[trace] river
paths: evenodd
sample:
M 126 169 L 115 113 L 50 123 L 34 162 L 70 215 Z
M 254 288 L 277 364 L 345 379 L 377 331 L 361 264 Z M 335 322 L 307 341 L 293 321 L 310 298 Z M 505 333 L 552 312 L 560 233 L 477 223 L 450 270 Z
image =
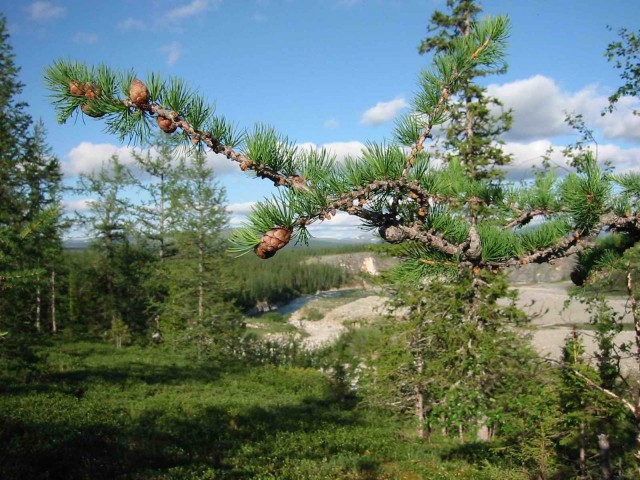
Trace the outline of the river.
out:
M 312 300 L 319 299 L 333 298 L 338 297 L 352 293 L 359 289 L 342 289 L 338 290 L 333 290 L 320 292 L 313 294 L 306 295 L 296 298 L 289 302 L 280 306 L 274 311 L 285 315 L 293 313 L 303 307 Z

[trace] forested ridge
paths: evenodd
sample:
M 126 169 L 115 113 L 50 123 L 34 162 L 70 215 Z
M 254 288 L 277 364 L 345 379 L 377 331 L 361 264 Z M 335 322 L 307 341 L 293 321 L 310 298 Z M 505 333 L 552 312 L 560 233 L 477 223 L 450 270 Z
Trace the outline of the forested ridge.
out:
M 3 16 L 0 21 L 0 271 L 0 477 L 10 479 L 356 478 L 577 479 L 640 478 L 640 174 L 602 165 L 589 145 L 594 135 L 579 114 L 567 118 L 581 140 L 565 149 L 568 174 L 560 175 L 547 158 L 529 180 L 518 184 L 504 179 L 512 158 L 502 150 L 502 136 L 511 129 L 512 114 L 480 84 L 483 76 L 505 74 L 509 26 L 507 17 L 484 18 L 476 0 L 447 0 L 446 10 L 433 13 L 418 53 L 433 55 L 431 67 L 421 74 L 410 112 L 398 119 L 393 140 L 368 144 L 359 157 L 339 161 L 324 149 L 304 150 L 264 123 L 247 130 L 230 123 L 176 77 L 166 80 L 155 74 L 142 81 L 132 73 L 66 60 L 55 61 L 44 73 L 60 122 L 79 116 L 105 123 L 107 131 L 137 145 L 133 164 L 125 166 L 115 154 L 93 172 L 81 174 L 73 187 L 64 183 L 59 161 L 48 146 L 45 125 L 32 119 L 20 97 L 23 87 Z M 267 314 L 256 321 L 245 314 L 259 303 L 278 304 L 306 294 L 360 283 L 354 273 L 312 259 L 325 255 L 366 251 L 397 257 L 399 263 L 372 282 L 389 300 L 389 311 L 350 327 L 334 344 L 304 349 L 300 331 L 281 314 Z M 542 358 L 530 345 L 531 320 L 516 304 L 517 291 L 507 282 L 507 269 L 571 256 L 577 259 L 571 301 L 585 302 L 597 353 L 586 355 L 583 330 L 566 337 L 561 358 Z M 255 205 L 245 224 L 230 234 L 226 192 L 207 160 L 206 150 L 222 154 L 242 170 L 274 184 L 275 196 Z M 338 211 L 355 217 L 381 240 L 381 245 L 304 249 L 312 223 L 334 219 Z M 608 112 L 625 96 L 638 96 L 638 34 L 622 28 L 618 41 L 602 48 L 621 74 L 622 85 L 609 99 Z M 623 317 L 609 306 L 606 294 L 613 284 L 622 285 L 634 334 L 632 342 L 620 343 Z M 62 210 L 62 196 L 71 189 L 76 197 L 92 199 L 72 215 Z M 86 249 L 65 249 L 63 239 L 80 230 L 91 239 Z M 622 360 L 636 364 L 631 370 L 622 369 Z M 267 334 L 256 334 L 257 321 Z

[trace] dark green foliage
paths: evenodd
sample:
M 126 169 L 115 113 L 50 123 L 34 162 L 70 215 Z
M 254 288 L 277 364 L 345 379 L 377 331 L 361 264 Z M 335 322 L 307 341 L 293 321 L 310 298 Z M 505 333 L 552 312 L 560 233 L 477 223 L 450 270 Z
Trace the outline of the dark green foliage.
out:
M 19 68 L 15 63 L 4 16 L 0 14 L 0 142 L 0 370 L 15 369 L 27 375 L 34 357 L 31 348 L 42 340 L 34 334 L 53 328 L 55 321 L 53 287 L 50 281 L 59 261 L 61 246 L 61 220 L 62 210 L 60 206 L 61 182 L 60 164 L 46 143 L 46 130 L 41 122 L 33 124 L 25 102 L 18 99 L 24 86 L 18 79 Z
M 517 468 L 498 463 L 476 466 L 469 456 L 454 454 L 456 446 L 448 442 L 427 445 L 398 434 L 404 424 L 384 410 L 360 406 L 353 400 L 344 402 L 324 374 L 305 368 L 264 366 L 245 369 L 240 365 L 197 362 L 166 350 L 131 347 L 119 350 L 103 344 L 79 343 L 63 345 L 57 344 L 44 351 L 43 375 L 28 385 L 4 377 L 0 399 L 0 476 L 7 480 L 28 478 L 75 479 L 241 479 L 262 478 L 295 479 L 353 479 L 430 478 L 479 480 L 528 478 Z
M 598 233 L 592 230 L 600 228 L 599 221 L 610 199 L 612 184 L 601 171 L 592 155 L 588 152 L 584 158 L 581 173 L 568 175 L 562 186 L 562 201 L 572 216 L 577 230 L 582 234 Z
M 512 298 L 514 294 L 508 291 L 506 282 L 500 278 L 491 278 L 494 274 L 486 274 L 477 279 L 461 276 L 446 281 L 435 279 L 417 288 L 409 284 L 399 284 L 393 296 L 395 307 L 409 310 L 399 318 L 393 317 L 385 324 L 379 345 L 373 344 L 370 351 L 371 359 L 364 359 L 365 364 L 375 359 L 377 372 L 367 390 L 367 398 L 378 404 L 394 404 L 402 411 L 413 412 L 416 393 L 413 389 L 419 388 L 423 395 L 425 422 L 429 429 L 435 431 L 443 428 L 456 431 L 460 429 L 474 438 L 477 421 L 486 416 L 494 429 L 499 429 L 500 399 L 506 400 L 523 370 L 530 368 L 534 357 L 523 341 L 507 326 L 517 324 L 525 318 L 512 304 L 497 304 L 500 297 Z M 475 282 L 481 282 L 481 287 L 472 287 Z
M 286 302 L 301 295 L 313 293 L 324 290 L 341 287 L 351 280 L 351 276 L 342 268 L 326 264 L 316 260 L 319 256 L 332 254 L 358 252 L 364 250 L 365 246 L 352 246 L 354 247 L 295 249 L 290 250 L 286 256 L 276 256 L 267 263 L 253 256 L 245 255 L 232 260 L 232 272 L 236 272 L 233 282 L 234 288 L 231 296 L 242 309 L 249 309 L 254 307 L 260 302 L 274 304 Z
M 617 234 L 613 235 L 608 235 L 598 239 L 595 247 L 580 253 L 579 257 L 579 261 L 572 275 L 572 279 L 576 285 L 582 285 L 586 283 L 586 291 L 593 290 L 597 291 L 602 289 L 624 291 L 626 288 L 626 280 L 620 272 L 615 272 L 617 266 L 618 271 L 623 265 L 623 256 L 626 251 L 633 246 L 633 242 L 631 238 L 624 234 Z M 600 276 L 601 271 L 610 272 L 604 277 Z M 589 286 L 595 283 L 594 287 Z

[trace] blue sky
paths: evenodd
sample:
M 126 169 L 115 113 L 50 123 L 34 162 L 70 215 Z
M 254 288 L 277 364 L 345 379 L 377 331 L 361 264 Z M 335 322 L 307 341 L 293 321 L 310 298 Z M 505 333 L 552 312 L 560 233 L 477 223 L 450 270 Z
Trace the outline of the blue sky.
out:
M 445 0 L 237 0 L 35 1 L 11 2 L 3 0 L 0 11 L 6 15 L 13 45 L 32 116 L 44 120 L 54 152 L 61 160 L 69 183 L 79 172 L 88 171 L 117 151 L 126 162 L 130 157 L 129 147 L 102 132 L 102 124 L 89 119 L 58 125 L 43 83 L 43 70 L 55 59 L 64 58 L 134 70 L 143 78 L 150 72 L 180 76 L 216 104 L 217 112 L 245 127 L 264 121 L 299 143 L 331 148 L 339 157 L 357 153 L 364 143 L 390 137 L 394 118 L 410 101 L 419 71 L 429 66 L 429 58 L 416 52 L 433 10 L 446 8 Z M 508 53 L 509 73 L 483 79 L 490 92 L 515 110 L 514 128 L 505 138 L 507 150 L 516 155 L 511 177 L 522 178 L 550 145 L 561 146 L 574 139 L 562 121 L 566 110 L 584 114 L 588 124 L 596 130 L 600 160 L 612 160 L 619 170 L 640 169 L 640 118 L 631 112 L 640 107 L 638 99 L 623 99 L 615 115 L 600 117 L 608 95 L 621 83 L 618 74 L 602 55 L 618 28 L 639 29 L 640 3 L 636 0 L 536 0 L 526 1 L 488 0 L 481 3 L 485 14 L 508 14 L 512 24 Z M 268 183 L 247 178 L 232 165 L 216 158 L 212 160 L 225 186 L 236 224 L 251 204 L 274 190 Z M 353 221 L 340 216 L 317 230 L 317 236 L 354 236 Z M 85 199 L 67 198 L 69 208 L 81 207 Z M 553 160 L 565 164 L 558 153 Z

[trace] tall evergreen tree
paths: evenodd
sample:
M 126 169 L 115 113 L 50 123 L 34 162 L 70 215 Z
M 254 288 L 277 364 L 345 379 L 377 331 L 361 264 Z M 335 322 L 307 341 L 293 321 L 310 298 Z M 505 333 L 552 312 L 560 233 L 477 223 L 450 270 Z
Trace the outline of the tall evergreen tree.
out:
M 138 331 L 146 327 L 144 286 L 143 285 L 145 267 L 149 253 L 137 243 L 132 243 L 132 208 L 127 191 L 134 188 L 135 182 L 130 170 L 114 155 L 95 172 L 81 175 L 76 190 L 78 194 L 90 198 L 87 211 L 78 213 L 78 221 L 94 240 L 91 247 L 97 254 L 95 258 L 93 285 L 90 294 L 93 299 L 91 307 L 93 311 L 85 312 L 86 317 L 95 320 L 94 326 L 104 330 L 114 323 L 124 322 L 130 328 Z
M 171 214 L 173 221 L 172 235 L 175 243 L 176 254 L 165 262 L 163 269 L 166 273 L 168 294 L 160 314 L 169 322 L 175 340 L 195 344 L 198 356 L 210 351 L 232 350 L 242 328 L 240 317 L 234 307 L 225 300 L 230 275 L 225 275 L 225 253 L 226 243 L 221 234 L 228 221 L 228 215 L 225 208 L 226 190 L 216 182 L 213 170 L 207 164 L 207 157 L 200 151 L 189 158 L 183 165 L 172 193 Z
M 494 67 L 487 69 L 470 69 L 461 76 L 458 90 L 449 92 L 454 98 L 449 107 L 449 122 L 445 125 L 446 137 L 443 154 L 445 160 L 458 159 L 465 167 L 466 173 L 475 178 L 492 178 L 505 174 L 498 167 L 510 163 L 511 157 L 502 150 L 500 136 L 511 128 L 512 118 L 511 111 L 503 111 L 501 102 L 496 98 L 488 96 L 486 88 L 477 84 L 478 79 L 490 74 L 506 73 L 506 63 L 501 63 Z M 482 10 L 477 0 L 447 0 L 448 12 L 435 11 L 427 28 L 429 35 L 420 44 L 418 50 L 420 54 L 433 53 L 437 55 L 451 51 L 456 38 L 469 36 L 478 16 Z
M 46 143 L 46 134 L 41 122 L 33 126 L 31 116 L 26 112 L 27 104 L 19 100 L 23 85 L 18 79 L 19 68 L 15 64 L 4 17 L 0 17 L 0 110 L 3 120 L 0 130 L 0 328 L 7 328 L 18 332 L 40 327 L 44 308 L 46 279 L 53 266 L 53 260 L 60 250 L 60 187 L 61 176 L 58 160 L 52 155 Z
M 149 262 L 147 269 L 147 279 L 145 283 L 148 299 L 148 311 L 154 331 L 152 337 L 160 340 L 162 333 L 162 323 L 161 312 L 164 308 L 168 293 L 166 260 L 176 253 L 174 242 L 174 224 L 177 218 L 171 207 L 177 183 L 183 170 L 170 141 L 165 137 L 155 137 L 144 155 L 133 150 L 133 156 L 144 177 L 136 183 L 143 196 L 139 204 L 134 207 L 135 234 L 138 240 L 148 245 L 155 255 L 155 259 Z

